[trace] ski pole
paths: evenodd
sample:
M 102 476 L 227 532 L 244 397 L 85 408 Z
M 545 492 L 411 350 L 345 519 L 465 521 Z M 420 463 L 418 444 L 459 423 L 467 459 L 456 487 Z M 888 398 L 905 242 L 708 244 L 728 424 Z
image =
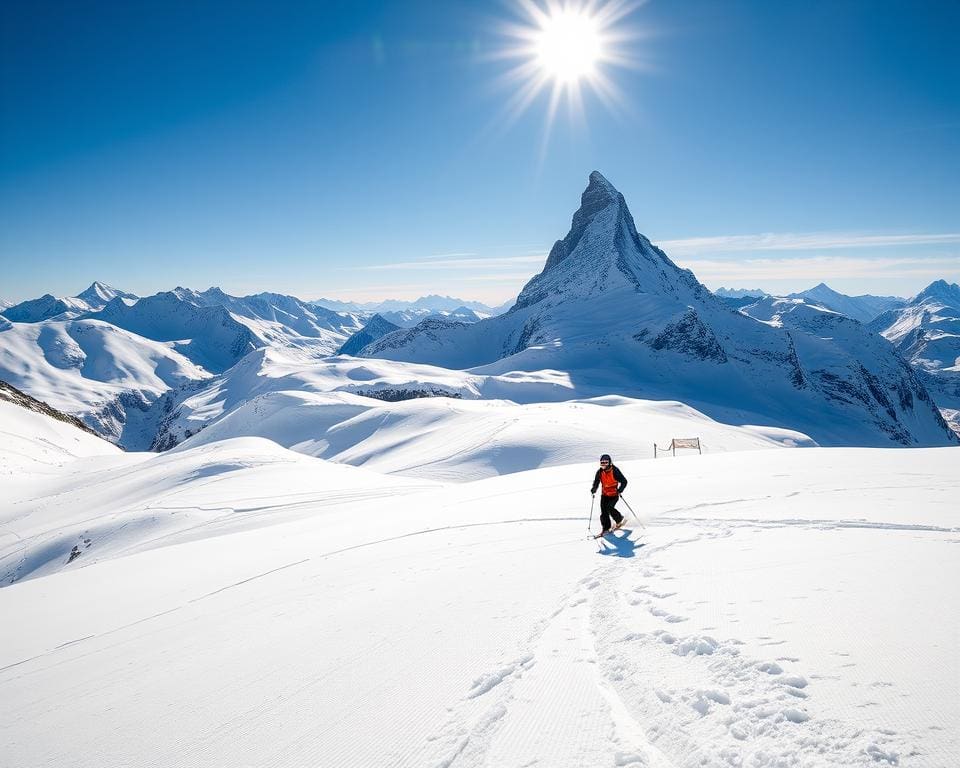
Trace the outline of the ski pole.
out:
M 595 501 L 595 494 L 592 494 L 592 497 L 590 511 L 590 515 L 588 523 L 588 534 L 591 528 L 592 522 L 592 517 Z
M 621 493 L 620 499 L 624 501 L 624 502 L 635 519 L 641 526 L 643 529 L 646 526 L 641 522 L 639 518 L 636 514 L 623 495 Z

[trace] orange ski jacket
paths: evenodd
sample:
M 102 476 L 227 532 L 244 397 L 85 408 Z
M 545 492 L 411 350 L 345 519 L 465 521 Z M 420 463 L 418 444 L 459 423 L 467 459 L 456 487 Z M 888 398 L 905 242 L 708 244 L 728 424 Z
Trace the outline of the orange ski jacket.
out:
M 627 480 L 620 470 L 615 466 L 611 464 L 607 469 L 597 469 L 591 490 L 591 493 L 595 493 L 598 487 L 602 486 L 602 496 L 619 496 L 627 486 Z

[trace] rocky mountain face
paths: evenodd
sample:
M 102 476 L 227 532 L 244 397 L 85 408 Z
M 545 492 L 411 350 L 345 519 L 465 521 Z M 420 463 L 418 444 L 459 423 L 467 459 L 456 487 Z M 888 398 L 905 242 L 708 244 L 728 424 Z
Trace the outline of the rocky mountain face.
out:
M 384 318 L 379 314 L 375 314 L 362 328 L 351 336 L 338 350 L 338 354 L 355 355 L 368 345 L 387 334 L 400 329 L 397 325 Z
M 527 283 L 509 312 L 471 325 L 428 320 L 411 329 L 392 332 L 364 348 L 361 355 L 492 373 L 552 369 L 564 373 L 584 390 L 682 400 L 720 420 L 738 419 L 798 429 L 824 444 L 883 445 L 945 445 L 957 442 L 919 378 L 897 353 L 855 321 L 813 309 L 781 323 L 762 322 L 733 311 L 639 232 L 621 194 L 601 174 L 593 172 L 567 235 L 553 246 L 542 271 Z

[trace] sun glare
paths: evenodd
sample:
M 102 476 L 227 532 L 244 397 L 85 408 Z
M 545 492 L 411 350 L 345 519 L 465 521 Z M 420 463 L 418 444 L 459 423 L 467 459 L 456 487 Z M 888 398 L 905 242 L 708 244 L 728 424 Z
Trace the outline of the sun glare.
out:
M 508 117 L 515 120 L 543 93 L 549 94 L 545 141 L 560 105 L 566 103 L 572 117 L 582 118 L 584 109 L 583 94 L 588 90 L 613 111 L 625 102 L 609 73 L 614 67 L 639 67 L 639 61 L 633 46 L 627 46 L 640 36 L 624 26 L 625 17 L 642 4 L 640 0 L 515 0 L 523 21 L 504 25 L 504 33 L 509 42 L 496 54 L 497 58 L 513 59 L 516 64 L 504 75 L 508 82 L 517 84 L 517 89 L 507 104 Z
M 546 73 L 562 83 L 570 83 L 593 74 L 597 63 L 601 56 L 601 40 L 594 20 L 583 10 L 570 10 L 564 9 L 545 18 L 536 42 L 537 58 Z

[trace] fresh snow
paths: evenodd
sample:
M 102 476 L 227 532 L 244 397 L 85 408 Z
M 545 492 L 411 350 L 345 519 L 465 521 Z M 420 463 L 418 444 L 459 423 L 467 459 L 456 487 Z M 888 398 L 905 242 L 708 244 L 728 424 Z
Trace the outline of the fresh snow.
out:
M 220 377 L 187 390 L 164 406 L 171 414 L 163 420 L 159 445 L 166 448 L 182 443 L 188 446 L 248 435 L 266 437 L 298 452 L 384 471 L 440 474 L 445 478 L 462 480 L 574 461 L 586 449 L 599 455 L 606 440 L 617 440 L 631 458 L 652 455 L 653 442 L 665 443 L 680 433 L 692 432 L 702 437 L 708 451 L 815 444 L 804 433 L 770 427 L 723 425 L 676 401 L 652 402 L 617 396 L 591 397 L 592 391 L 559 372 L 546 370 L 525 374 L 486 375 L 393 361 L 339 357 L 316 361 L 295 350 L 266 349 L 249 356 Z M 396 446 L 417 446 L 416 459 L 411 465 L 408 452 L 392 450 Z
M 947 766 L 960 751 L 960 708 L 956 694 L 960 523 L 954 501 L 960 491 L 955 449 L 827 449 L 743 451 L 617 462 L 631 481 L 625 497 L 643 521 L 600 543 L 586 539 L 594 459 L 456 484 L 370 472 L 290 452 L 263 438 L 239 438 L 154 455 L 107 452 L 20 469 L 20 479 L 0 501 L 1 561 L 20 581 L 0 590 L 0 614 L 11 628 L 0 643 L 0 719 L 5 761 L 18 766 L 188 765 L 505 766 Z M 0 453 L 43 451 L 44 416 L 26 412 L 14 427 L 25 439 Z M 414 464 L 421 450 L 415 443 L 390 449 Z

